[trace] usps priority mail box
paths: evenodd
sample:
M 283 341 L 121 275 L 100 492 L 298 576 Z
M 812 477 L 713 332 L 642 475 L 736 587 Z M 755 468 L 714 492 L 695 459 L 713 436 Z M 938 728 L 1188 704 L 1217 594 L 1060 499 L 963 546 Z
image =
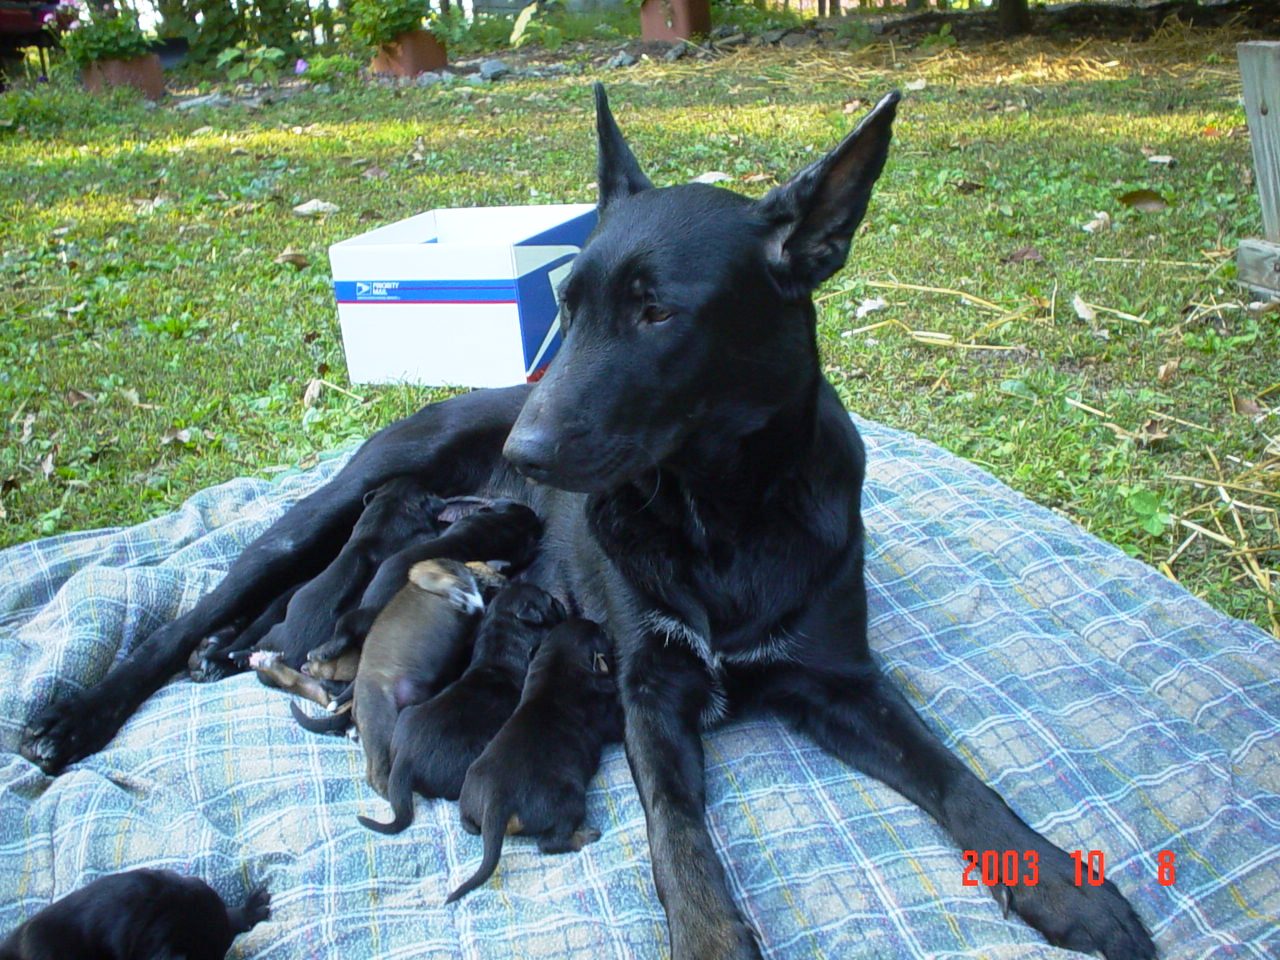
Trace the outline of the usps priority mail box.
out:
M 351 380 L 358 383 L 406 383 L 484 387 L 508 385 L 538 379 L 560 344 L 560 329 L 556 291 L 597 220 L 593 204 L 436 209 L 332 245 L 329 251 L 345 354 Z

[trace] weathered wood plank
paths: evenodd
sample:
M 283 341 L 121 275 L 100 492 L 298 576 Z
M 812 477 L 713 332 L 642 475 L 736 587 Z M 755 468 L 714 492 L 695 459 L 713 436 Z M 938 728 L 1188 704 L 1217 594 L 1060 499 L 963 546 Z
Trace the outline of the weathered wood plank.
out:
M 1238 60 L 1242 78 L 1245 106 L 1252 145 L 1255 176 L 1261 202 L 1265 240 L 1280 243 L 1280 41 L 1255 41 L 1237 44 Z
M 1240 283 L 1244 284 L 1258 292 L 1273 298 L 1280 298 L 1280 243 L 1252 239 L 1241 241 L 1238 249 L 1237 260 L 1237 278 Z

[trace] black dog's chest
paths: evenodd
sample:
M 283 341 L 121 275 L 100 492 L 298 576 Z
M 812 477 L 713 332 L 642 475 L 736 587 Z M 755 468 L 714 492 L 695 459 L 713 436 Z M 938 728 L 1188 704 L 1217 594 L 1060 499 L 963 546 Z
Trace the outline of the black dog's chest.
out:
M 647 608 L 641 614 L 646 628 L 685 641 L 708 663 L 767 660 L 785 656 L 785 621 L 802 608 L 832 553 L 811 542 L 796 519 L 776 511 L 728 511 L 696 500 L 671 483 L 646 497 L 639 487 L 592 499 L 587 508 L 593 535 L 616 569 L 641 596 Z

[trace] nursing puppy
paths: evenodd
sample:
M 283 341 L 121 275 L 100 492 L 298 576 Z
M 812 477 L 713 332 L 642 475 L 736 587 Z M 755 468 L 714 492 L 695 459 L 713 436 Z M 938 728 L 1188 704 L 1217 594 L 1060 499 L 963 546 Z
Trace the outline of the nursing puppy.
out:
M 228 908 L 215 891 L 200 879 L 160 870 L 141 869 L 102 877 L 46 907 L 0 942 L 0 960 L 205 960 L 223 960 L 236 935 L 247 931 L 270 916 L 270 897 L 264 886 L 253 890 L 243 906 Z
M 477 618 L 483 609 L 482 589 L 472 568 L 453 560 L 426 560 L 410 568 L 406 585 L 395 595 L 375 621 L 364 644 L 355 677 L 351 711 L 365 752 L 368 782 L 385 797 L 390 769 L 390 752 L 398 714 L 403 707 L 428 700 L 462 671 L 470 651 Z M 296 720 L 310 731 L 331 730 L 343 725 L 344 716 L 312 720 L 291 704 Z
M 463 828 L 483 835 L 483 860 L 474 875 L 451 894 L 446 902 L 453 902 L 485 883 L 496 869 L 506 833 L 537 835 L 539 849 L 547 854 L 575 851 L 599 838 L 599 831 L 584 827 L 586 787 L 598 769 L 603 744 L 622 740 L 623 719 L 609 660 L 609 642 L 598 625 L 586 620 L 571 620 L 553 629 L 534 655 L 518 708 L 467 772 L 459 800 Z
M 468 768 L 490 742 L 517 707 L 533 651 L 550 628 L 564 619 L 566 611 L 554 597 L 532 584 L 513 583 L 496 595 L 478 627 L 472 659 L 464 674 L 429 701 L 402 710 L 397 720 L 391 749 L 392 767 L 386 794 L 396 817 L 386 824 L 361 816 L 362 825 L 382 833 L 399 833 L 413 822 L 413 791 L 426 796 L 457 800 Z
M 311 650 L 332 639 L 338 618 L 356 606 L 382 563 L 409 542 L 437 536 L 444 526 L 437 518 L 446 505 L 424 487 L 419 480 L 408 476 L 395 478 L 377 488 L 367 502 L 340 554 L 317 576 L 299 589 L 288 602 L 284 619 L 274 625 L 250 649 L 237 640 L 230 648 L 236 661 L 246 663 L 254 651 L 275 651 L 283 662 L 294 669 L 301 668 Z

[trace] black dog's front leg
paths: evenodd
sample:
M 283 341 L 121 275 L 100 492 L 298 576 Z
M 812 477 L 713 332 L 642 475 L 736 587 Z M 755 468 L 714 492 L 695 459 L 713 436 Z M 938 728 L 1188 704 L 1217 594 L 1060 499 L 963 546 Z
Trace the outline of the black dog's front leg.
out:
M 1134 910 L 1109 880 L 1099 886 L 1076 886 L 1072 858 L 1021 820 L 999 796 L 948 750 L 895 688 L 869 660 L 859 667 L 826 676 L 789 667 L 771 678 L 768 698 L 795 726 L 845 762 L 872 775 L 924 809 L 948 831 L 962 850 L 1034 852 L 1039 877 L 1036 885 L 998 886 L 989 889 L 1006 912 L 1013 910 L 1054 945 L 1085 952 L 1099 951 L 1109 960 L 1147 960 L 1156 956 L 1154 945 Z
M 645 812 L 654 879 L 669 922 L 672 960 L 746 960 L 761 957 L 754 937 L 738 913 L 728 892 L 724 874 L 706 826 L 703 754 L 699 718 L 712 692 L 705 666 L 687 648 L 658 636 L 650 636 L 623 660 L 619 691 L 625 713 L 625 751 Z

